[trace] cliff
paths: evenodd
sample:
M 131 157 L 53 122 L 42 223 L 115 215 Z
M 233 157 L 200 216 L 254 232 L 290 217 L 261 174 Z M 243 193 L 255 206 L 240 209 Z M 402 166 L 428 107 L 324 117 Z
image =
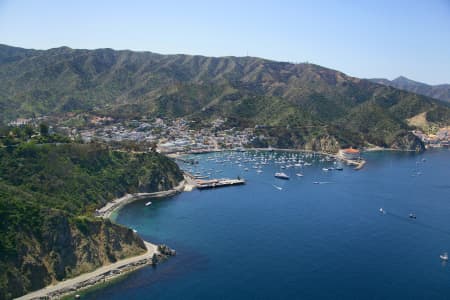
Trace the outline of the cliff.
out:
M 75 144 L 48 145 L 24 143 L 12 148 L 0 148 L 0 270 L 0 299 L 9 299 L 43 287 L 57 280 L 63 280 L 94 269 L 102 265 L 114 262 L 119 259 L 140 254 L 146 250 L 143 242 L 132 230 L 113 224 L 109 220 L 95 219 L 93 215 L 95 210 L 114 198 L 126 193 L 151 192 L 172 188 L 182 180 L 182 173 L 173 161 L 156 153 L 136 154 L 112 151 L 100 145 L 92 144 L 87 145 Z

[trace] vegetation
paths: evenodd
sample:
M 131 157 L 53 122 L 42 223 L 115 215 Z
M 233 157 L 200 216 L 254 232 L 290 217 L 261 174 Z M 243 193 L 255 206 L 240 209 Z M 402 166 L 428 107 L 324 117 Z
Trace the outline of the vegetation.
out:
M 229 126 L 249 127 L 259 125 L 291 128 L 285 133 L 274 130 L 270 132 L 275 142 L 283 137 L 292 137 L 286 143 L 294 147 L 300 147 L 304 144 L 316 144 L 317 137 L 330 138 L 344 144 L 359 146 L 370 144 L 391 146 L 407 135 L 411 128 L 406 124 L 407 119 L 424 112 L 433 122 L 446 125 L 450 123 L 450 107 L 440 101 L 348 76 L 342 73 L 311 64 L 293 64 L 250 57 L 226 57 L 218 58 L 183 55 L 163 55 L 147 52 L 115 51 L 110 49 L 86 50 L 76 50 L 65 47 L 44 51 L 30 50 L 0 45 L 0 120 L 9 121 L 21 116 L 29 117 L 43 115 L 74 113 L 78 116 L 91 112 L 127 119 L 147 116 L 186 117 L 204 122 L 217 117 L 227 118 Z M 84 118 L 72 117 L 66 121 L 72 125 L 83 124 Z M 401 146 L 407 148 L 415 148 L 419 142 L 411 139 L 412 145 Z M 371 124 L 365 124 L 368 118 Z
M 61 280 L 95 268 L 107 262 L 111 262 L 126 256 L 140 253 L 145 249 L 141 239 L 129 229 L 93 217 L 95 210 L 109 201 L 126 193 L 149 192 L 171 188 L 182 179 L 182 175 L 174 162 L 156 153 L 132 153 L 113 151 L 102 145 L 94 144 L 61 143 L 40 144 L 35 141 L 22 141 L 11 147 L 0 147 L 0 270 L 0 299 L 8 299 L 42 287 L 54 280 Z

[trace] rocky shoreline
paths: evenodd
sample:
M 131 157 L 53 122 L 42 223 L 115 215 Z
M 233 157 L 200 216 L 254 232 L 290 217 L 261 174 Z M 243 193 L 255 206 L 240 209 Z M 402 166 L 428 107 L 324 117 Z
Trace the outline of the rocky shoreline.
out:
M 64 296 L 73 295 L 82 290 L 85 290 L 99 284 L 104 283 L 142 267 L 150 265 L 155 266 L 169 257 L 176 255 L 176 251 L 170 248 L 166 245 L 157 245 L 144 241 L 147 252 L 141 255 L 121 260 L 115 263 L 101 267 L 91 272 L 82 274 L 74 278 L 68 279 L 27 294 L 17 298 L 22 300 L 53 299 L 59 299 Z M 130 203 L 137 200 L 149 198 L 155 198 L 171 196 L 183 191 L 185 186 L 185 180 L 182 180 L 177 186 L 170 190 L 151 193 L 146 193 L 128 194 L 120 198 L 115 199 L 96 211 L 96 217 L 109 219 L 113 212 Z
M 156 246 L 147 242 L 145 242 L 148 251 L 145 254 L 135 257 L 123 260 L 107 266 L 104 266 L 90 273 L 83 274 L 77 277 L 60 282 L 54 285 L 28 294 L 16 299 L 26 300 L 51 299 L 59 299 L 64 296 L 73 295 L 82 290 L 85 290 L 99 284 L 107 282 L 113 279 L 147 265 L 151 265 L 155 266 L 160 262 L 165 260 L 170 256 L 176 255 L 176 251 L 165 245 Z

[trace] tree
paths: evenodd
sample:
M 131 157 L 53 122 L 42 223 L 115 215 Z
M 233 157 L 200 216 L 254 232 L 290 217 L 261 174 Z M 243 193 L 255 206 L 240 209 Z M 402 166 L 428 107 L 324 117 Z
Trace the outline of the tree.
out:
M 47 124 L 43 123 L 41 123 L 39 127 L 40 131 L 40 134 L 43 136 L 48 136 L 49 132 L 49 128 Z

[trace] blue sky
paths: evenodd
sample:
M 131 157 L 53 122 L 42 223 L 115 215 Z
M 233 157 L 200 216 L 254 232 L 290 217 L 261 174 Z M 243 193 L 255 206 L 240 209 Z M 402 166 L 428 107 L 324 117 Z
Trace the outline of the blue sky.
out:
M 310 62 L 342 71 L 350 75 L 360 77 L 384 77 L 392 79 L 400 75 L 431 84 L 450 83 L 450 0 L 377 0 L 281 1 L 248 0 L 206 1 L 195 0 L 185 1 L 162 0 L 158 1 L 93 1 L 79 0 L 69 1 L 47 0 L 0 0 L 0 43 L 27 48 L 46 49 L 65 45 L 74 48 L 108 48 L 152 51 L 166 54 L 177 53 L 198 54 L 210 56 L 223 56 L 227 55 L 242 56 L 249 55 L 290 62 Z

